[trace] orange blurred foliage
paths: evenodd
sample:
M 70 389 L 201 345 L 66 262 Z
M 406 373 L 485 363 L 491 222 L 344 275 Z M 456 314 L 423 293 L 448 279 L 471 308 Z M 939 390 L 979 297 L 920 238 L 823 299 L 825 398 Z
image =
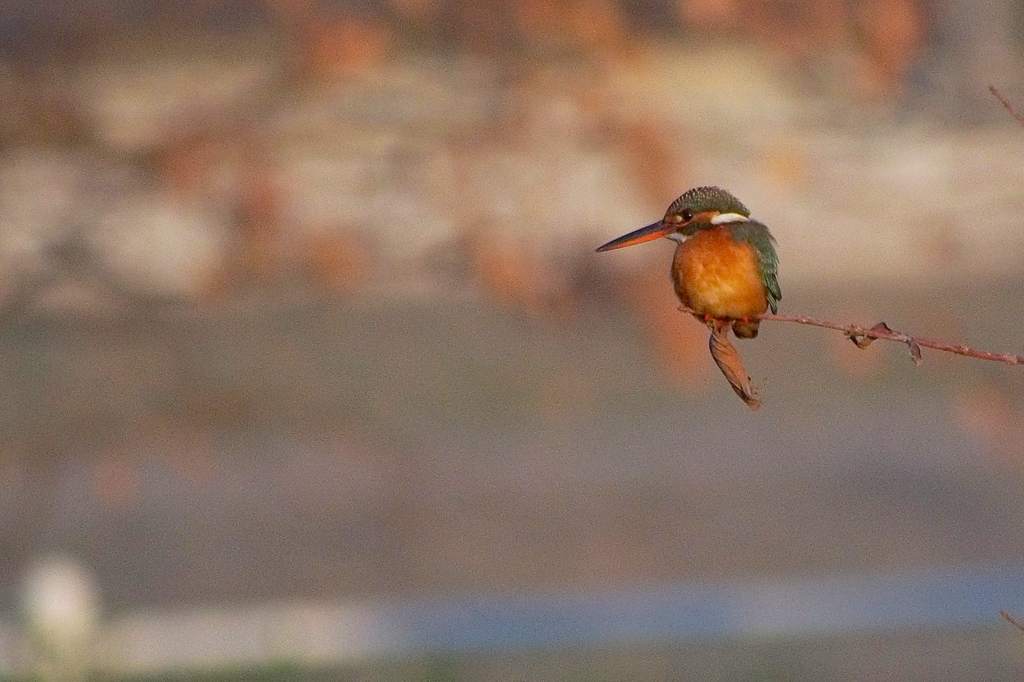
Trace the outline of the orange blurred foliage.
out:
M 617 288 L 622 297 L 637 316 L 650 342 L 661 369 L 669 379 L 679 385 L 690 387 L 702 383 L 711 367 L 708 355 L 707 337 L 708 331 L 706 327 L 678 310 L 679 303 L 672 289 L 667 262 L 661 267 L 644 267 L 632 271 L 619 282 Z
M 854 4 L 855 32 L 858 38 L 863 62 L 859 76 L 859 84 L 864 94 L 882 97 L 901 91 L 907 73 L 924 48 L 926 30 L 924 13 L 918 3 L 908 0 L 865 0 Z
M 467 233 L 461 241 L 461 246 L 468 261 L 471 277 L 486 295 L 498 304 L 518 310 L 531 316 L 565 318 L 573 313 L 575 302 L 569 279 L 563 269 L 558 268 L 552 260 L 526 245 L 490 232 L 473 230 Z
M 954 394 L 951 408 L 954 420 L 962 429 L 979 440 L 1002 462 L 1019 466 L 1024 463 L 1024 411 L 1008 392 L 991 383 L 961 388 Z
M 318 20 L 305 25 L 306 40 L 302 42 L 306 48 L 305 56 L 307 69 L 314 77 L 331 78 L 357 75 L 384 62 L 394 47 L 395 37 L 393 28 L 382 20 L 357 16 L 343 16 L 338 18 Z
M 137 463 L 131 462 L 117 456 L 107 456 L 99 460 L 94 466 L 92 480 L 94 493 L 101 502 L 109 508 L 122 509 L 136 503 L 138 499 L 140 486 Z
M 574 37 L 571 46 L 577 50 L 612 56 L 620 54 L 629 47 L 628 26 L 619 4 L 610 0 L 578 0 L 564 4 L 565 14 L 561 27 L 564 35 Z
M 867 0 L 850 4 L 839 0 L 798 0 L 782 3 L 770 3 L 757 0 L 677 0 L 677 16 L 684 27 L 700 33 L 733 34 L 746 36 L 800 64 L 823 63 L 828 57 L 850 52 L 853 58 L 845 67 L 843 61 L 833 61 L 829 68 L 851 71 L 846 78 L 838 77 L 839 82 L 852 80 L 856 93 L 870 100 L 899 94 L 909 68 L 921 55 L 927 31 L 927 17 L 919 2 L 912 0 Z
M 300 257 L 305 263 L 311 282 L 316 288 L 342 294 L 352 293 L 365 282 L 373 271 L 374 260 L 373 253 L 368 244 L 354 230 L 345 232 L 327 231 L 314 235 L 304 242 Z

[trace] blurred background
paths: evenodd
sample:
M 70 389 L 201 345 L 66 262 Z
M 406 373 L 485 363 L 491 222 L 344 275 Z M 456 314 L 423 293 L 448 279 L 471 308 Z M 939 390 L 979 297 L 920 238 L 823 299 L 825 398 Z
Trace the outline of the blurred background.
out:
M 957 0 L 519 0 L 5 0 L 0 15 L 0 675 L 153 679 L 1022 679 L 1024 636 L 998 613 L 1024 614 L 1024 373 L 1018 368 L 927 352 L 919 369 L 892 343 L 860 351 L 837 333 L 773 323 L 740 349 L 766 404 L 755 414 L 736 399 L 709 359 L 704 328 L 680 314 L 668 279 L 669 241 L 598 256 L 596 245 L 655 219 L 688 186 L 729 187 L 779 238 L 784 311 L 896 328 L 998 351 L 1023 353 L 1024 129 L 988 91 L 990 83 L 1024 109 L 1024 4 Z

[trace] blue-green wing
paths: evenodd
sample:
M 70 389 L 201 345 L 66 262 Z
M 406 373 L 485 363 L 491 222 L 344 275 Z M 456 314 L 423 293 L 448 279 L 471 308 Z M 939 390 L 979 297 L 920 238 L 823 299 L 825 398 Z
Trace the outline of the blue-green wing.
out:
M 778 270 L 779 260 L 774 246 L 775 241 L 767 226 L 752 220 L 751 221 L 732 224 L 730 228 L 733 236 L 737 241 L 746 241 L 754 247 L 758 256 L 761 278 L 765 288 L 769 305 L 772 313 L 776 313 L 778 309 L 778 304 L 782 297 L 781 289 L 778 280 Z

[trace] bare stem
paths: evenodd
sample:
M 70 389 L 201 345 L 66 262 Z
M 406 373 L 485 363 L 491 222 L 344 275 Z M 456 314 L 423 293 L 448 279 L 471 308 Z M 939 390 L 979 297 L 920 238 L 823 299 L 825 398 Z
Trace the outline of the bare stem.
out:
M 860 348 L 867 348 L 875 339 L 901 343 L 907 346 L 915 364 L 921 364 L 921 347 L 984 360 L 999 362 L 1011 365 L 1024 365 L 1024 356 L 1006 353 L 996 353 L 974 349 L 965 345 L 949 343 L 937 340 L 914 336 L 889 328 L 884 322 L 880 322 L 869 328 L 851 324 L 843 324 L 801 315 L 786 315 L 764 314 L 753 318 L 768 321 L 787 322 L 835 330 L 841 332 Z M 682 311 L 694 314 L 689 308 L 681 307 Z
M 989 90 L 1011 115 L 1015 119 L 1022 125 L 1024 125 L 1024 114 L 1019 113 L 1015 108 L 1001 93 L 994 85 L 990 85 Z
M 1000 611 L 1000 616 L 1009 623 L 1014 626 L 1019 630 L 1024 631 L 1024 626 L 1006 611 Z

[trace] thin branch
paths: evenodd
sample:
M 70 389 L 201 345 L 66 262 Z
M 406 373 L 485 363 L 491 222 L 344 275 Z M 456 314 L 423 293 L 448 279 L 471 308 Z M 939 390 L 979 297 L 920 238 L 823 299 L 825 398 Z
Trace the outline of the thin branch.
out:
M 1001 93 L 994 85 L 990 85 L 989 90 L 992 94 L 1004 107 L 1019 124 L 1024 125 L 1024 114 L 1019 113 L 1014 107 Z
M 988 352 L 974 349 L 965 345 L 953 344 L 937 340 L 913 336 L 890 328 L 882 321 L 869 328 L 851 324 L 842 324 L 826 320 L 822 320 L 800 315 L 786 315 L 764 314 L 753 318 L 765 321 L 787 322 L 841 331 L 859 348 L 867 348 L 874 340 L 883 340 L 905 344 L 908 348 L 915 365 L 921 365 L 921 347 L 984 360 L 1000 362 L 1011 365 L 1024 365 L 1024 356 L 1020 355 Z M 695 314 L 692 310 L 681 306 L 682 311 Z
M 1014 626 L 1019 630 L 1024 631 L 1024 626 L 1006 611 L 1000 611 L 1000 616 L 1009 623 Z

